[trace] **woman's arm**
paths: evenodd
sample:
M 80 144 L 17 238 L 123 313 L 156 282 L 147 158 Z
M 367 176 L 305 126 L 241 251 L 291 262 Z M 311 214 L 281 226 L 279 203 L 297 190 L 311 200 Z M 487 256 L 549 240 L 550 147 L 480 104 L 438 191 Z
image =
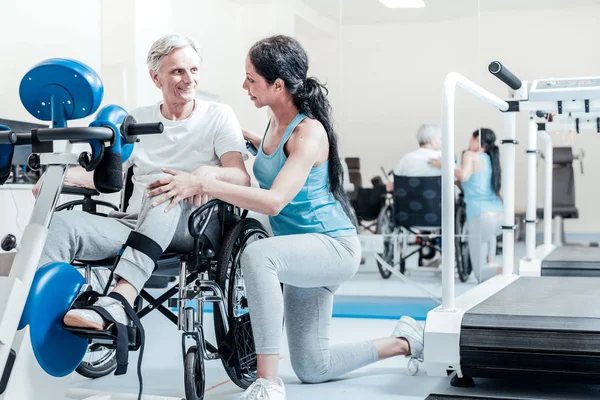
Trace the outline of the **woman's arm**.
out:
M 258 149 L 262 140 L 262 137 L 255 133 L 242 128 L 242 131 L 244 138 L 250 142 Z
M 464 182 L 469 179 L 473 172 L 474 153 L 469 151 L 463 152 L 461 163 L 461 168 L 454 166 L 454 175 L 459 181 Z M 441 168 L 441 158 L 436 158 L 435 159 L 431 159 L 427 162 L 432 166 L 437 168 Z
M 475 153 L 469 151 L 463 153 L 461 164 L 461 168 L 455 168 L 455 177 L 461 181 L 461 182 L 465 182 L 469 180 L 473 172 L 473 165 L 475 158 Z
M 174 176 L 161 179 L 148 185 L 147 197 L 158 196 L 152 204 L 157 205 L 165 201 L 172 199 L 167 211 L 181 200 L 197 194 L 205 194 L 242 208 L 253 211 L 274 216 L 278 214 L 300 191 L 317 159 L 326 133 L 320 124 L 308 123 L 299 126 L 293 137 L 293 145 L 288 147 L 290 151 L 289 157 L 275 179 L 270 189 L 265 189 L 235 185 L 222 181 L 195 176 L 177 171 L 164 170 Z

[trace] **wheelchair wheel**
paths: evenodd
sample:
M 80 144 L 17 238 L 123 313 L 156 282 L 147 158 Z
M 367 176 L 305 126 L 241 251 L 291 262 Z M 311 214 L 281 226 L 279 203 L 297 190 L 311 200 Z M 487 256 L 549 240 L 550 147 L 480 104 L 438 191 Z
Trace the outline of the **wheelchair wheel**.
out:
M 224 367 L 228 375 L 235 384 L 244 390 L 256 380 L 256 356 L 244 283 L 240 262 L 240 257 L 244 249 L 248 244 L 270 236 L 260 222 L 251 218 L 244 218 L 235 224 L 233 228 L 227 233 L 219 255 L 217 267 L 217 282 L 223 291 L 225 307 L 229 326 L 229 332 L 225 331 L 219 309 L 215 307 L 213 314 L 214 315 L 215 335 L 219 348 L 228 347 L 233 355 L 227 358 L 222 358 Z
M 456 232 L 455 241 L 455 256 L 457 273 L 461 282 L 466 282 L 468 279 L 472 271 L 472 266 L 469 253 L 467 236 L 468 234 L 466 222 L 466 209 L 463 207 L 458 207 L 456 211 L 456 215 L 455 228 Z
M 393 232 L 393 215 L 392 206 L 387 205 L 382 208 L 377 219 L 377 228 L 376 233 L 379 234 L 384 235 L 384 251 L 381 257 L 386 263 L 393 267 L 394 259 L 394 239 L 391 235 Z M 389 279 L 393 273 L 384 267 L 380 261 L 376 261 L 380 273 L 383 279 Z
M 204 398 L 205 386 L 205 374 L 204 361 L 203 357 L 199 352 L 196 346 L 191 346 L 186 353 L 184 360 L 184 376 L 185 400 L 201 400 Z
M 82 361 L 75 371 L 84 377 L 93 379 L 102 377 L 111 374 L 117 368 L 116 349 L 109 349 L 101 345 L 96 344 L 89 347 L 87 352 Z M 94 291 L 102 292 L 110 274 L 110 270 L 98 268 L 92 268 L 92 281 L 90 283 Z

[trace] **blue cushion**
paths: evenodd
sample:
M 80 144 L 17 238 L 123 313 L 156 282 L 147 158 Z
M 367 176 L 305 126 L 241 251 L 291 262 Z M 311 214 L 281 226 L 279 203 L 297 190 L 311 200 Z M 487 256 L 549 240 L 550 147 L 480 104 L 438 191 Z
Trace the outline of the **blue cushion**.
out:
M 120 106 L 112 104 L 103 107 L 99 110 L 94 120 L 89 126 L 110 126 L 117 132 L 119 132 L 118 126 L 121 124 L 128 114 L 126 110 Z M 128 160 L 133 150 L 133 144 L 125 143 L 120 136 L 115 141 L 113 148 L 106 150 L 120 153 L 123 162 Z
M 62 324 L 63 318 L 78 294 L 85 281 L 81 273 L 70 264 L 59 262 L 54 262 L 37 269 L 19 325 L 19 330 L 29 325 L 33 351 L 39 364 L 45 372 L 52 376 L 61 377 L 70 374 L 82 361 L 88 346 L 87 340 L 77 336 L 63 329 Z
M 23 105 L 32 116 L 44 121 L 53 121 L 53 127 L 66 126 L 65 121 L 88 117 L 95 112 L 101 104 L 104 92 L 103 84 L 98 74 L 91 68 L 83 63 L 69 59 L 52 58 L 41 62 L 26 73 L 20 84 L 19 93 Z M 53 116 L 51 101 L 53 96 L 57 110 Z

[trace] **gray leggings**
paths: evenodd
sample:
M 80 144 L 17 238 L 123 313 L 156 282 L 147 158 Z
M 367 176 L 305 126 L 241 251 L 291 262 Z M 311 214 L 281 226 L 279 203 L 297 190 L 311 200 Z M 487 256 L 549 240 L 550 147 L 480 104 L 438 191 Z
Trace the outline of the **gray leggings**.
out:
M 242 253 L 241 260 L 257 354 L 279 354 L 282 329 L 284 317 L 292 366 L 300 380 L 307 383 L 317 383 L 327 381 L 374 362 L 379 358 L 373 341 L 366 341 L 329 347 L 329 337 L 333 303 L 333 294 L 341 284 L 354 276 L 358 269 L 361 257 L 361 247 L 357 236 L 334 238 L 321 234 L 298 234 L 300 235 L 278 236 L 253 242 Z M 283 294 L 279 283 L 284 283 Z
M 78 211 L 62 211 L 54 214 L 50 226 L 50 230 L 43 251 L 39 266 L 54 261 L 60 261 L 70 263 L 74 260 L 93 261 L 114 258 L 124 244 L 132 230 L 146 235 L 160 245 L 163 251 L 168 250 L 179 252 L 187 251 L 192 248 L 193 240 L 188 231 L 187 224 L 188 217 L 195 208 L 192 204 L 182 203 L 165 214 L 164 210 L 170 202 L 165 202 L 155 208 L 151 206 L 152 199 L 144 198 L 139 214 L 119 214 L 115 217 L 105 217 Z M 129 281 L 140 292 L 153 272 L 154 264 L 150 258 L 136 250 L 126 247 L 115 270 L 115 275 Z M 211 242 L 216 243 L 214 236 L 218 236 L 218 224 L 209 224 Z
M 497 236 L 500 235 L 503 218 L 503 213 L 487 212 L 481 213 L 479 217 L 468 221 L 468 246 L 474 274 L 478 282 L 480 283 L 496 275 L 498 266 L 489 265 L 486 258 L 495 256 L 497 243 Z

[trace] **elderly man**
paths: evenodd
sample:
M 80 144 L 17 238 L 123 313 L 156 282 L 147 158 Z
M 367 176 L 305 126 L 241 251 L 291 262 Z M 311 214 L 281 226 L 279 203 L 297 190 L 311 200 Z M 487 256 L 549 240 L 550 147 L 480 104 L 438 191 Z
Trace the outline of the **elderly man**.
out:
M 441 175 L 441 170 L 429 164 L 430 159 L 441 158 L 441 131 L 438 125 L 430 124 L 422 124 L 418 130 L 416 135 L 419 146 L 419 148 L 404 155 L 393 170 L 395 176 L 412 176 L 416 177 L 433 176 L 437 176 Z M 386 185 L 387 191 L 392 192 L 394 188 L 394 183 L 392 178 Z
M 64 211 L 54 215 L 40 262 L 40 266 L 52 261 L 98 260 L 120 256 L 114 272 L 117 279 L 116 287 L 109 296 L 100 298 L 94 305 L 94 309 L 72 309 L 65 315 L 64 322 L 69 326 L 102 330 L 107 324 L 107 316 L 124 325 L 130 321 L 121 304 L 126 300 L 131 305 L 152 273 L 156 258 L 166 249 L 178 251 L 191 249 L 193 241 L 187 230 L 187 219 L 196 206 L 206 202 L 207 198 L 195 198 L 177 204 L 169 213 L 165 212 L 168 202 L 158 207 L 152 207 L 152 198 L 145 197 L 146 185 L 164 176 L 166 171 L 177 170 L 212 176 L 238 185 L 250 185 L 250 179 L 244 164 L 247 152 L 238 120 L 230 107 L 216 102 L 198 100 L 195 95 L 201 60 L 199 48 L 191 39 L 171 34 L 158 39 L 150 48 L 147 59 L 150 77 L 157 88 L 161 90 L 163 99 L 157 103 L 135 109 L 130 112 L 138 122 L 163 122 L 164 132 L 160 135 L 150 135 L 141 137 L 125 167 L 133 166 L 133 179 L 134 189 L 126 213 L 104 217 L 76 211 Z M 65 184 L 93 188 L 92 175 L 77 167 L 70 169 Z M 218 224 L 210 224 L 204 240 L 216 250 L 219 235 Z

